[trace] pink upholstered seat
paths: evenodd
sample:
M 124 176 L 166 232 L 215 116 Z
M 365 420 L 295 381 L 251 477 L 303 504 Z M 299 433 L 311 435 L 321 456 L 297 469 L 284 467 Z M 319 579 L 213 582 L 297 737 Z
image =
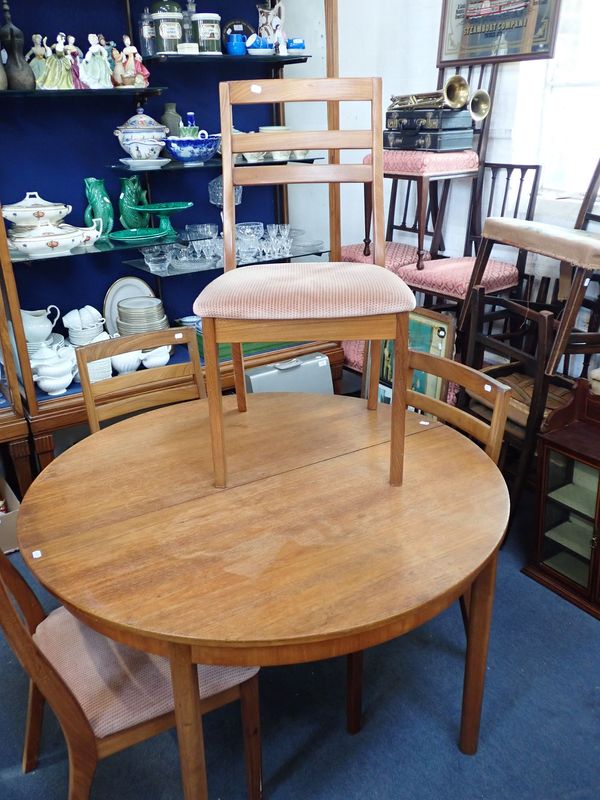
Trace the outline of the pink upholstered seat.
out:
M 426 292 L 430 294 L 437 294 L 457 300 L 464 300 L 466 296 L 475 261 L 474 257 L 462 257 L 451 259 L 438 259 L 425 262 L 423 270 L 417 270 L 416 265 L 407 266 L 399 270 L 398 274 L 412 289 Z M 517 267 L 509 263 L 496 260 L 490 260 L 487 266 L 481 282 L 485 289 L 486 293 L 491 293 L 503 291 L 518 285 L 519 279 Z
M 112 641 L 81 623 L 62 606 L 49 614 L 38 626 L 33 638 L 39 648 L 67 684 L 81 706 L 96 736 L 101 738 L 170 712 L 174 709 L 169 663 L 167 659 L 151 655 Z M 209 697 L 249 679 L 258 672 L 258 668 L 235 668 L 199 665 L 198 669 L 201 698 Z
M 224 319 L 275 320 L 342 318 L 396 313 L 415 309 L 415 299 L 413 293 L 400 278 L 382 267 L 369 264 L 354 264 L 350 262 L 329 263 L 259 264 L 228 271 L 211 282 L 198 296 L 192 308 L 198 316 Z
M 412 264 L 416 264 L 418 257 L 418 248 L 404 243 L 396 242 L 386 242 L 385 247 L 385 267 L 397 275 L 401 267 Z M 372 264 L 373 260 L 372 247 L 370 256 L 364 256 L 364 243 L 356 244 L 344 245 L 341 250 L 341 257 L 343 262 L 366 263 Z M 431 259 L 431 253 L 425 252 L 422 257 L 423 261 Z
M 476 172 L 479 166 L 479 155 L 473 150 L 446 152 L 438 152 L 411 150 L 387 150 L 383 149 L 384 161 L 384 174 L 388 175 L 392 174 L 416 176 L 426 176 L 443 175 L 471 171 Z M 363 163 L 372 163 L 370 154 L 363 159 Z
M 365 342 L 362 340 L 347 340 L 342 342 L 342 347 L 344 354 L 344 364 L 349 367 L 358 371 L 362 372 L 363 367 Z

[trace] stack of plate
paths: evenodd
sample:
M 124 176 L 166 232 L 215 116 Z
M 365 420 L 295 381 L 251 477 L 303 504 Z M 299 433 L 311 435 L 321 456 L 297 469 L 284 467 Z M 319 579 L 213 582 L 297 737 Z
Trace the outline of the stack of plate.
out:
M 169 324 L 160 298 L 143 296 L 135 296 L 120 300 L 117 304 L 117 316 L 116 323 L 118 331 L 122 336 L 157 330 L 167 329 Z
M 43 344 L 54 349 L 64 346 L 64 338 L 61 334 L 53 333 L 47 339 L 42 342 L 26 342 L 29 357 L 32 358 Z

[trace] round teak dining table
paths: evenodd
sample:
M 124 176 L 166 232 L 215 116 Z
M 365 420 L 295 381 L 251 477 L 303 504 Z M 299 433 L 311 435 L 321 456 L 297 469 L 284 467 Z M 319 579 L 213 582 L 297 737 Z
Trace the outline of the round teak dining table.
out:
M 189 800 L 208 797 L 195 663 L 234 665 L 283 665 L 353 653 L 406 633 L 438 614 L 471 588 L 460 738 L 462 752 L 474 753 L 477 747 L 495 577 L 496 554 L 508 521 L 509 499 L 503 477 L 488 456 L 465 436 L 424 416 L 407 413 L 403 486 L 393 487 L 388 484 L 390 406 L 368 411 L 363 399 L 302 394 L 250 394 L 247 413 L 238 413 L 233 396 L 224 398 L 229 478 L 225 490 L 214 487 L 206 400 L 170 406 L 124 420 L 84 439 L 53 461 L 34 482 L 21 505 L 17 533 L 23 557 L 37 578 L 81 620 L 112 639 L 170 659 L 184 795 Z

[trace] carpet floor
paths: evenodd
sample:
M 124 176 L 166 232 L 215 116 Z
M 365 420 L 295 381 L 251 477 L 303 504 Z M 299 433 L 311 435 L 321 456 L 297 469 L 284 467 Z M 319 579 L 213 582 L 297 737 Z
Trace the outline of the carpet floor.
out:
M 415 632 L 369 651 L 365 657 L 364 692 L 365 723 L 361 734 L 351 737 L 345 733 L 344 658 L 305 665 L 263 669 L 260 676 L 265 798 L 272 800 L 332 800 L 336 799 L 411 800 L 597 800 L 600 796 L 600 622 L 521 574 L 526 557 L 524 542 L 531 536 L 532 517 L 524 512 L 500 556 L 479 751 L 475 757 L 463 756 L 457 748 L 465 643 L 458 606 L 453 607 Z M 39 767 L 27 776 L 20 769 L 27 687 L 25 675 L 0 635 L 0 800 L 67 800 L 66 745 L 52 712 L 46 714 Z M 93 785 L 91 800 L 174 800 L 181 797 L 176 736 L 173 730 L 100 762 Z M 210 800 L 241 800 L 246 796 L 239 710 L 235 704 L 207 715 L 204 726 Z

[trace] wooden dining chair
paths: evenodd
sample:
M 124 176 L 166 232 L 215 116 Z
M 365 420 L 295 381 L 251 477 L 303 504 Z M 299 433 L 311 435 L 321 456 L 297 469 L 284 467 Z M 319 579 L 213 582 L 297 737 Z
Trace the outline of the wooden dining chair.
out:
M 76 349 L 77 363 L 89 426 L 92 432 L 99 431 L 101 422 L 116 417 L 168 404 L 207 397 L 199 357 L 196 331 L 190 328 L 181 327 L 116 338 L 89 344 Z M 107 379 L 94 382 L 90 380 L 89 365 L 96 361 L 138 351 L 177 346 L 186 346 L 188 360 L 184 362 L 177 360 L 164 366 L 126 372 Z
M 36 768 L 41 738 L 43 710 L 46 700 L 57 717 L 66 740 L 69 764 L 68 800 L 87 800 L 98 761 L 128 747 L 150 738 L 174 726 L 175 720 L 169 660 L 115 642 L 86 626 L 62 606 L 47 615 L 27 582 L 5 555 L 0 551 L 0 625 L 16 657 L 30 677 L 27 718 L 22 765 L 24 773 Z M 225 667 L 198 665 L 198 675 L 201 698 L 200 709 L 203 714 L 239 699 L 241 704 L 248 793 L 249 800 L 259 800 L 262 796 L 260 727 L 258 689 L 258 668 Z
M 437 377 L 448 383 L 453 383 L 491 405 L 492 412 L 490 421 L 475 418 L 468 410 L 462 409 L 443 400 L 418 392 L 411 388 L 406 389 L 406 404 L 409 409 L 421 412 L 448 424 L 481 444 L 489 457 L 497 464 L 502 445 L 511 391 L 509 387 L 497 379 L 453 360 L 409 349 L 406 382 L 407 387 L 413 387 L 414 372 L 418 371 Z M 362 727 L 362 691 L 363 651 L 348 654 L 347 661 L 347 731 L 352 734 L 357 733 Z M 463 621 L 467 630 L 469 598 L 468 593 L 460 598 Z
M 379 362 L 382 339 L 395 339 L 396 376 L 394 402 L 398 409 L 404 406 L 403 380 L 408 336 L 408 312 L 415 308 L 415 297 L 400 278 L 383 268 L 384 239 L 383 222 L 381 79 L 375 78 L 240 81 L 220 84 L 224 212 L 224 272 L 205 288 L 194 302 L 194 312 L 203 318 L 205 363 L 216 487 L 225 487 L 227 478 L 224 427 L 217 345 L 232 342 L 235 385 L 238 411 L 247 410 L 241 342 L 353 339 L 370 340 L 374 364 Z M 374 207 L 375 264 L 325 263 L 259 264 L 236 269 L 234 186 L 316 183 L 353 183 L 369 184 Z M 333 102 L 358 101 L 370 104 L 370 129 L 357 130 L 293 131 L 232 135 L 232 106 L 294 102 Z M 234 156 L 241 152 L 308 149 L 336 151 L 371 149 L 373 164 L 305 164 L 234 166 Z M 404 441 L 404 415 L 396 413 L 391 434 L 390 484 L 401 485 Z M 377 373 L 373 369 L 369 390 L 368 409 L 377 408 Z

